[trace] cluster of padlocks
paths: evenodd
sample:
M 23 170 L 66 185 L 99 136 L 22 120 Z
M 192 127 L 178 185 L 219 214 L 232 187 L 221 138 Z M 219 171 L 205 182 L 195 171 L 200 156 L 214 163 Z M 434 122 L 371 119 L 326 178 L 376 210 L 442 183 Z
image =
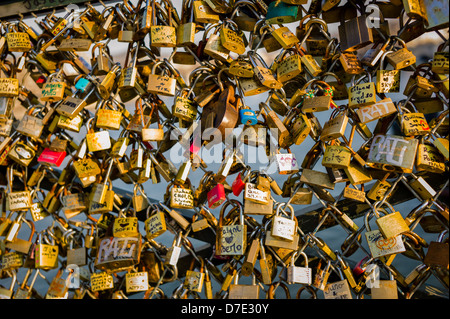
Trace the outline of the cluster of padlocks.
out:
M 448 237 L 449 209 L 439 196 L 448 191 L 449 142 L 448 137 L 449 60 L 448 41 L 442 33 L 448 29 L 448 17 L 433 9 L 446 6 L 443 0 L 348 1 L 332 0 L 185 0 L 181 1 L 161 0 L 140 0 L 110 4 L 105 0 L 100 8 L 87 3 L 77 12 L 49 13 L 37 22 L 41 30 L 37 31 L 18 18 L 0 22 L 0 156 L 2 191 L 0 218 L 0 298 L 12 299 L 65 298 L 127 298 L 141 292 L 144 298 L 273 299 L 292 294 L 330 299 L 373 298 L 413 298 L 420 287 L 432 276 L 448 291 L 449 276 Z M 276 163 L 276 175 L 251 167 L 234 143 L 264 148 L 271 163 Z M 443 39 L 430 60 L 419 65 L 407 42 L 435 33 Z M 209 171 L 199 150 L 224 143 L 223 162 L 217 171 Z M 400 187 L 421 203 L 409 212 L 398 212 L 391 201 Z M 348 236 L 334 239 L 342 248 L 335 250 L 316 233 L 331 223 L 342 229 Z M 316 199 L 321 206 L 312 227 L 306 228 L 293 207 L 307 207 Z M 401 254 L 419 264 L 408 274 L 401 273 L 392 263 Z M 350 212 L 338 204 L 342 198 L 364 209 L 358 213 L 365 223 L 358 226 Z M 166 153 L 176 145 L 183 145 L 185 161 L 177 168 Z M 189 237 L 199 238 L 212 238 L 208 256 L 195 249 Z M 125 63 L 121 64 L 110 52 L 117 41 L 128 46 Z M 167 186 L 163 200 L 152 201 L 148 190 Z M 123 196 L 113 184 L 120 180 L 129 186 L 131 196 Z M 197 187 L 191 183 L 189 173 L 196 170 L 205 172 Z M 158 238 L 167 231 L 174 235 L 172 247 L 159 242 Z M 347 261 L 356 251 L 366 256 L 355 267 Z M 44 297 L 32 286 L 38 281 L 49 286 Z M 264 96 L 258 106 L 245 103 L 245 97 Z M 226 138 L 235 127 L 246 133 L 230 141 Z M 346 185 L 337 199 L 330 192 L 339 184 Z M 39 88 L 38 93 L 23 84 L 31 79 Z M 338 37 L 332 37 L 328 29 L 333 24 L 338 27 Z M 434 236 L 434 241 L 424 240 L 418 230 Z M 37 224 L 46 222 L 51 225 L 37 233 Z M 23 228 L 29 228 L 29 239 L 18 235 Z M 355 134 L 364 142 L 359 146 L 352 144 Z M 21 283 L 17 275 L 22 268 L 27 272 Z M 318 112 L 327 113 L 327 121 L 319 121 Z M 303 147 L 307 138 L 313 140 L 313 148 Z M 172 291 L 163 288 L 171 281 L 177 288 Z M 80 143 L 75 143 L 74 134 L 84 134 Z M 192 68 L 186 80 L 181 68 Z M 91 51 L 90 62 L 80 55 Z M 53 279 L 46 276 L 52 270 L 58 270 Z M 269 61 L 263 59 L 268 53 L 276 57 Z M 167 58 L 160 52 L 173 49 Z

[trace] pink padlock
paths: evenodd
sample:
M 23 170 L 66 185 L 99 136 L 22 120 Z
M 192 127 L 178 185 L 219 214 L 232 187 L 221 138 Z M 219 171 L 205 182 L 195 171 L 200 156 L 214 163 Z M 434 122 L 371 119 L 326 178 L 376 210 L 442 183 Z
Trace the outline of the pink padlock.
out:
M 55 166 L 59 167 L 63 161 L 66 156 L 66 152 L 65 151 L 61 152 L 57 152 L 53 151 L 48 148 L 45 148 L 42 152 L 38 158 L 38 162 L 44 164 L 50 165 L 51 166 Z
M 232 187 L 232 191 L 235 196 L 239 196 L 242 191 L 245 187 L 245 182 L 242 180 L 241 173 L 239 173 L 234 181 L 233 180 Z
M 222 204 L 226 199 L 225 191 L 224 186 L 223 184 L 217 184 L 216 186 L 207 193 L 207 196 L 209 208 L 213 209 L 216 208 Z

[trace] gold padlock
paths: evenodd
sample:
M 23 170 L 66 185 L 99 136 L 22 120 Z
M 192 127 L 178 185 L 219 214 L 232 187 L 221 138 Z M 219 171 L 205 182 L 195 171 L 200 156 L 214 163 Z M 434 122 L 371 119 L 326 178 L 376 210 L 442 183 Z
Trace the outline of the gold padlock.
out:
M 152 73 L 148 77 L 148 82 L 147 89 L 150 93 L 159 94 L 167 96 L 174 96 L 175 94 L 177 84 L 177 80 L 173 77 L 164 74 L 156 74 L 157 67 L 165 66 L 164 72 L 170 70 L 165 63 L 166 62 L 161 61 L 154 64 L 152 68 Z

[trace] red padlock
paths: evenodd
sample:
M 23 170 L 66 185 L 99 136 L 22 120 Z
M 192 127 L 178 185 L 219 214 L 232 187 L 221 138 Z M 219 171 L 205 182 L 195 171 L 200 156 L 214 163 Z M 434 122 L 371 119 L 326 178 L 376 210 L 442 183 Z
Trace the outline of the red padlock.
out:
M 242 179 L 241 177 L 241 173 L 239 173 L 234 181 L 233 180 L 232 187 L 232 191 L 235 196 L 239 196 L 242 191 L 245 187 L 245 183 Z
M 59 167 L 63 161 L 66 156 L 66 152 L 65 151 L 59 152 L 53 151 L 48 148 L 45 148 L 40 155 L 37 160 L 39 163 L 46 164 L 51 166 L 55 166 Z
M 213 209 L 216 208 L 222 204 L 226 199 L 224 185 L 219 183 L 212 189 L 207 193 L 207 197 L 209 208 Z
M 364 268 L 360 267 L 367 261 L 369 257 L 367 256 L 366 256 L 356 265 L 352 272 L 353 272 L 354 277 L 356 278 L 363 274 L 365 271 L 365 266 Z

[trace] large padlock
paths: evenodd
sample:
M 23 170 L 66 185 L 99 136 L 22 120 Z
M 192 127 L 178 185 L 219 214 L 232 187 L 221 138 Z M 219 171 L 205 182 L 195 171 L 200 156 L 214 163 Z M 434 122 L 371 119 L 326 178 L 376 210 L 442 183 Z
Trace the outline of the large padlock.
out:
M 221 209 L 220 213 L 217 233 L 216 238 L 216 255 L 242 255 L 245 253 L 247 244 L 247 225 L 245 225 L 243 211 L 240 203 L 236 200 L 232 200 L 224 203 Z M 239 224 L 225 225 L 224 217 L 225 210 L 231 205 L 233 207 L 229 214 L 237 210 L 239 213 Z
M 412 171 L 414 165 L 416 153 L 418 145 L 418 139 L 407 139 L 401 136 L 391 135 L 376 135 L 373 139 L 368 156 L 367 165 L 370 167 L 381 169 L 387 171 L 398 171 L 407 173 Z
M 114 272 L 130 268 L 139 263 L 142 242 L 140 233 L 138 237 L 105 237 L 100 239 L 94 264 L 95 268 L 102 270 L 106 270 Z

